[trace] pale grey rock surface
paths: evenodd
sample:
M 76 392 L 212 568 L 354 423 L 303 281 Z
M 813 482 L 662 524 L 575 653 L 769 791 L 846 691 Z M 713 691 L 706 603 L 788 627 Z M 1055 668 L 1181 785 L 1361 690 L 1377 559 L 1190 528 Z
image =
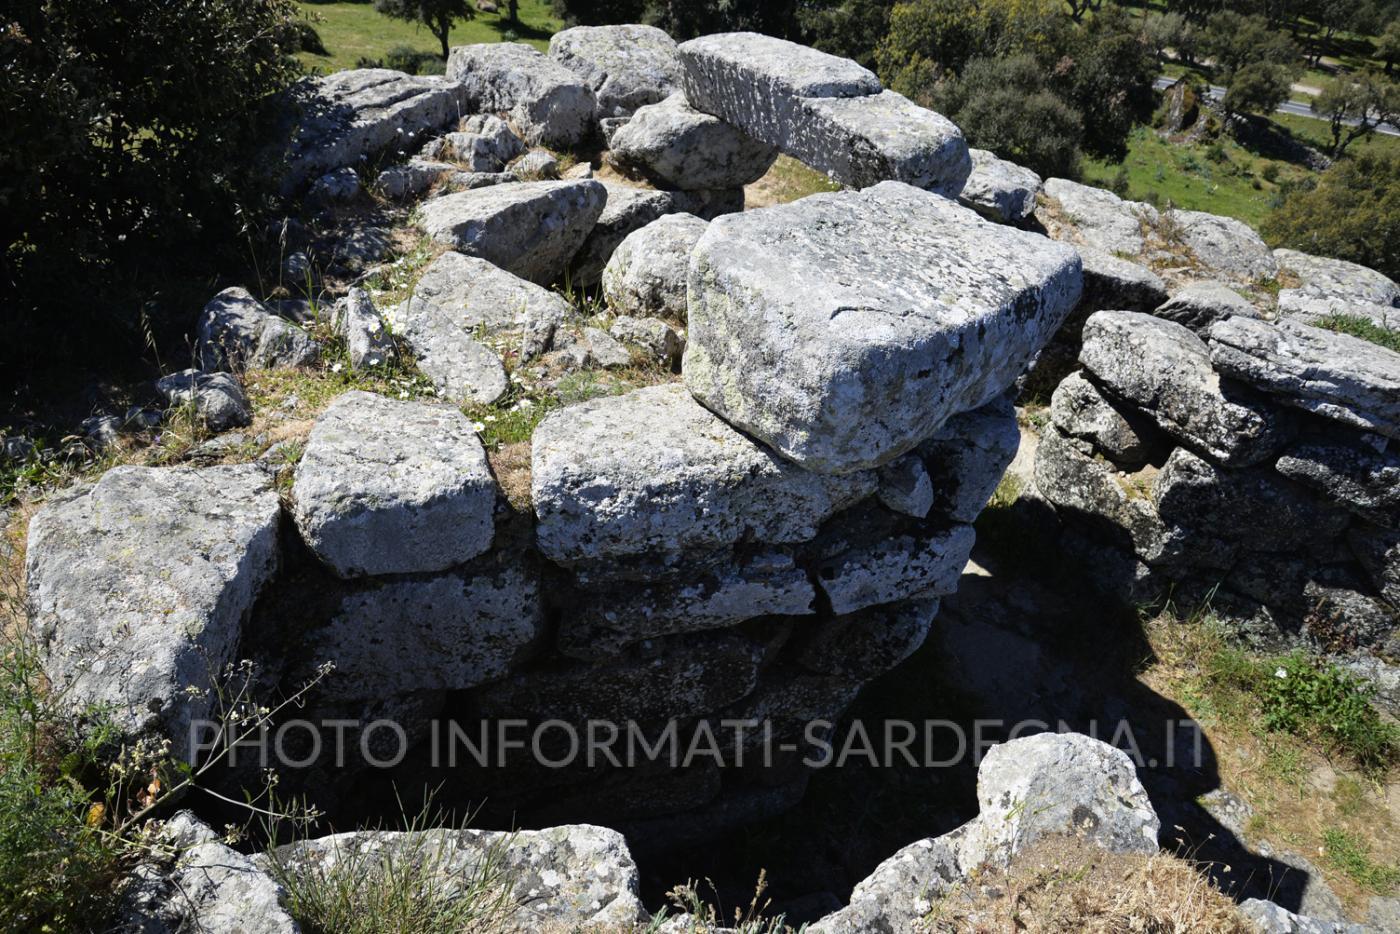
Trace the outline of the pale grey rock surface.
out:
M 300 110 L 292 143 L 284 156 L 283 195 L 291 195 L 303 182 L 339 168 L 358 164 L 361 158 L 388 149 L 416 145 L 415 140 L 469 112 L 462 88 L 453 81 L 433 76 L 412 76 L 386 69 L 354 69 L 308 80 L 297 86 L 291 95 L 294 106 Z
M 1009 398 L 1001 397 L 977 409 L 961 413 L 948 420 L 933 436 L 919 445 L 917 452 L 929 474 L 934 493 L 933 510 L 954 521 L 972 523 L 982 511 L 1017 453 L 1021 438 L 1014 407 Z
M 1191 283 L 1176 293 L 1152 312 L 1154 316 L 1181 324 L 1199 335 L 1204 335 L 1215 321 L 1231 316 L 1260 317 L 1259 313 L 1250 302 L 1225 284 L 1215 281 L 1201 281 Z
M 458 46 L 451 50 L 446 69 L 447 78 L 460 83 L 470 112 L 507 112 L 528 144 L 568 149 L 585 141 L 596 125 L 596 99 L 592 90 L 579 75 L 525 43 L 500 42 Z
M 319 358 L 320 346 L 303 329 L 270 312 L 245 289 L 234 287 L 220 292 L 205 306 L 197 327 L 196 357 L 201 369 L 208 371 L 250 368 L 294 367 L 314 363 Z
M 428 690 L 463 690 L 502 678 L 524 659 L 541 638 L 544 625 L 537 579 L 528 566 L 502 562 L 499 566 L 477 567 L 426 578 L 418 577 L 388 581 L 345 595 L 331 621 L 307 637 L 315 647 L 312 662 L 333 661 L 336 667 L 317 687 L 317 697 L 334 701 L 376 699 L 387 695 Z
M 527 153 L 510 166 L 510 173 L 523 181 L 537 181 L 558 180 L 560 176 L 558 159 L 547 150 L 537 149 Z
M 458 171 L 456 166 L 446 162 L 414 159 L 402 165 L 392 166 L 382 171 L 377 177 L 375 186 L 384 196 L 393 200 L 404 200 L 426 192 L 434 185 Z
M 534 432 L 532 493 L 538 520 L 538 547 L 550 559 L 564 564 L 593 559 L 725 548 L 745 538 L 774 544 L 812 539 L 822 520 L 875 491 L 874 475 L 864 473 L 832 478 L 808 473 L 774 456 L 697 404 L 680 384 L 640 389 L 623 396 L 594 400 L 550 414 Z
M 934 491 L 931 479 L 922 459 L 916 453 L 909 453 L 880 467 L 877 472 L 879 484 L 877 494 L 881 503 L 891 510 L 918 518 L 926 517 L 934 502 Z
M 225 845 L 219 835 L 189 811 L 179 811 L 161 827 L 161 842 L 177 851 L 173 864 L 142 863 L 133 870 L 119 907 L 118 934 L 176 934 L 190 930 L 215 934 L 299 934 L 301 928 L 286 909 L 287 892 L 256 860 Z
M 1194 255 L 1197 261 L 1213 274 L 1228 277 L 1245 284 L 1276 277 L 1279 268 L 1272 252 L 1253 228 L 1237 219 L 1195 211 L 1172 210 L 1165 213 L 1162 220 Z
M 434 239 L 465 255 L 476 256 L 531 281 L 545 284 L 560 276 L 579 250 L 604 211 L 611 192 L 592 179 L 500 185 L 436 197 L 419 206 L 418 225 Z
M 1019 224 L 1031 215 L 1036 205 L 1036 195 L 1042 184 L 1041 176 L 1030 170 L 998 157 L 992 152 L 975 148 L 969 150 L 973 168 L 957 198 L 959 202 L 998 223 Z
M 352 288 L 345 297 L 336 302 L 332 311 L 332 329 L 345 339 L 351 368 L 378 367 L 391 362 L 395 355 L 395 349 L 388 323 L 375 306 L 368 293 L 362 288 Z
M 1118 397 L 1141 408 L 1164 431 L 1224 464 L 1243 465 L 1255 463 L 1274 455 L 1284 440 L 1278 418 L 1271 408 L 1230 389 L 1212 368 L 1211 355 L 1203 341 L 1182 325 L 1141 313 L 1106 311 L 1093 314 L 1085 324 L 1080 360 L 1105 388 Z
M 570 263 L 571 283 L 591 287 L 599 283 L 603 271 L 616 249 L 628 235 L 645 227 L 663 216 L 678 211 L 673 193 L 637 187 L 620 183 L 591 181 L 579 183 L 597 186 L 605 191 L 606 203 Z
M 556 33 L 550 40 L 549 56 L 580 76 L 592 89 L 597 102 L 597 113 L 600 118 L 630 116 L 639 108 L 662 100 L 681 88 L 681 70 L 676 43 L 666 32 L 651 26 L 629 24 L 601 26 L 578 26 Z
M 668 366 L 678 362 L 684 347 L 684 340 L 665 322 L 655 318 L 639 318 L 627 316 L 619 316 L 613 320 L 609 332 L 612 337 L 621 342 L 637 345 L 650 353 L 657 360 Z
M 1101 310 L 1123 310 L 1151 312 L 1168 299 L 1167 287 L 1161 278 L 1145 266 L 1089 246 L 1079 246 L 1078 250 L 1083 263 L 1084 294 L 1075 317 Z
M 835 614 L 844 615 L 879 605 L 911 599 L 944 596 L 954 592 L 968 560 L 975 538 L 974 530 L 969 525 L 956 525 L 947 531 L 928 535 L 902 535 L 856 546 L 822 563 L 817 576 Z
M 244 392 L 236 377 L 226 372 L 208 373 L 193 369 L 163 376 L 155 386 L 170 408 L 175 408 L 190 405 L 209 430 L 217 432 L 250 424 L 252 420 L 251 408 Z
M 1058 178 L 1051 178 L 1044 181 L 1043 192 L 1058 204 L 1058 219 L 1074 225 L 1071 233 L 1078 242 L 1111 255 L 1139 256 L 1145 248 L 1144 227 L 1154 226 L 1159 220 L 1158 212 L 1147 203 L 1126 201 L 1109 191 Z
M 436 259 L 425 269 L 404 306 L 395 311 L 395 318 L 407 322 L 427 318 L 444 327 L 452 326 L 467 334 L 483 332 L 489 335 L 513 332 L 522 333 L 522 356 L 528 359 L 537 356 L 547 348 L 555 332 L 574 312 L 570 303 L 558 293 L 512 274 L 485 260 L 448 251 Z
M 863 188 L 885 180 L 898 180 L 952 197 L 961 190 L 973 166 L 960 130 L 943 116 L 919 107 L 895 92 L 883 90 L 875 75 L 852 61 L 772 37 L 751 33 L 728 33 L 701 37 L 680 45 L 686 97 L 693 107 L 721 118 L 753 138 L 776 148 L 852 187 Z
M 237 649 L 245 617 L 278 564 L 280 503 L 267 475 L 253 464 L 199 469 L 116 466 L 94 484 L 72 488 L 52 497 L 30 523 L 26 560 L 27 587 L 35 631 L 43 648 L 45 673 L 69 704 L 112 704 L 114 723 L 133 732 L 163 725 L 178 757 L 185 754 L 190 722 L 207 717 L 212 701 L 207 695 L 189 697 L 186 688 L 207 689 Z
M 663 317 L 685 322 L 687 313 L 686 294 L 690 254 L 710 223 L 691 214 L 670 214 L 662 217 L 627 236 L 614 251 L 603 271 L 601 282 L 604 297 L 612 311 L 638 317 Z
M 1400 355 L 1362 339 L 1289 321 L 1272 324 L 1246 318 L 1232 318 L 1216 323 L 1209 332 L 1211 361 L 1222 372 L 1265 391 L 1286 404 L 1393 438 L 1400 438 Z
M 1367 934 L 1371 929 L 1363 925 L 1330 921 L 1299 915 L 1267 900 L 1252 898 L 1244 901 L 1240 906 L 1241 914 L 1256 927 L 1260 934 Z
M 329 836 L 279 847 L 272 856 L 287 872 L 318 877 L 331 872 L 337 864 L 354 859 L 366 866 L 377 860 L 393 860 L 400 865 L 415 856 L 429 860 L 449 886 L 458 880 L 464 890 L 491 859 L 503 880 L 508 881 L 515 907 L 505 926 L 510 932 L 532 932 L 557 926 L 566 929 L 600 927 L 624 928 L 644 921 L 646 915 L 639 898 L 639 874 L 622 835 L 607 828 L 588 825 L 568 825 L 533 831 L 499 832 L 439 829 L 414 832 L 363 831 Z
M 1004 866 L 1039 839 L 1054 835 L 1078 835 L 1113 853 L 1156 854 L 1159 821 L 1126 753 L 1084 735 L 1045 733 L 991 747 L 978 769 L 978 816 L 951 833 L 913 843 L 879 865 L 871 875 L 855 887 L 848 907 L 815 923 L 809 930 L 824 934 L 916 930 L 934 906 L 934 900 L 956 889 L 981 865 Z
M 936 432 L 950 416 L 985 404 L 1004 390 L 1065 319 L 1081 295 L 1080 257 L 1070 248 L 1032 233 L 997 226 L 951 201 L 894 181 L 864 191 L 814 195 L 788 205 L 721 218 L 712 223 L 692 253 L 689 283 L 689 330 L 684 369 L 687 388 L 718 415 L 809 470 L 838 473 L 877 466 L 907 451 Z
M 683 94 L 677 93 L 660 102 L 643 107 L 609 138 L 610 159 L 621 171 L 647 180 L 661 188 L 689 190 L 741 187 L 762 178 L 779 155 L 776 148 L 752 139 L 740 130 L 716 117 L 691 108 Z
M 479 555 L 491 546 L 496 488 L 484 450 L 469 421 L 457 409 L 433 404 L 388 399 L 369 392 L 353 391 L 339 396 L 316 421 L 297 469 L 293 491 L 296 525 L 310 549 L 340 577 L 441 571 Z
M 403 337 L 413 352 L 420 371 L 431 380 L 439 396 L 449 401 L 489 405 L 502 397 L 510 386 L 501 360 L 494 352 L 471 337 L 457 321 L 447 316 L 409 302 L 394 309 L 391 319 L 396 332 Z
M 1294 287 L 1280 290 L 1278 300 L 1279 316 L 1309 323 L 1330 314 L 1362 314 L 1389 328 L 1400 328 L 1400 286 L 1382 274 L 1367 267 L 1341 260 L 1319 257 L 1288 249 L 1277 249 L 1272 252 L 1281 273 L 1298 282 Z
M 1126 412 L 1108 398 L 1080 371 L 1068 376 L 1054 391 L 1051 403 L 1051 419 L 1054 426 L 1067 435 L 1087 441 L 1117 465 L 1140 465 L 1148 459 L 1149 447 L 1143 436 L 1130 409 Z
M 1330 502 L 1339 504 L 1374 523 L 1400 530 L 1400 455 L 1392 451 L 1379 451 L 1368 445 L 1341 441 L 1320 441 L 1303 441 L 1288 448 L 1274 466 L 1280 473 L 1316 490 Z
M 555 350 L 546 356 L 544 362 L 561 366 L 566 372 L 588 369 L 616 369 L 631 366 L 633 362 L 632 355 L 620 342 L 607 332 L 595 327 L 586 326 L 577 335 L 563 331 L 555 340 Z

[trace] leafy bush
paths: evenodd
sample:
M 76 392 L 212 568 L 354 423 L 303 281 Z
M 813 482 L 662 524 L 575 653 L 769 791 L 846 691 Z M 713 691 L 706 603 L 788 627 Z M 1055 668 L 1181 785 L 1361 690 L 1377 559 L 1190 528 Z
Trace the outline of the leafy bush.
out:
M 1296 187 L 1287 192 L 1280 207 L 1267 218 L 1262 229 L 1270 244 L 1364 264 L 1394 279 L 1400 279 L 1400 154 L 1365 153 L 1336 162 L 1321 175 L 1314 187 Z
M 108 335 L 134 338 L 142 304 L 165 276 L 210 270 L 212 258 L 234 246 L 239 232 L 265 204 L 266 177 L 255 158 L 268 134 L 270 104 L 300 73 L 292 55 L 300 45 L 293 0 L 168 0 L 155 4 L 116 0 L 18 0 L 0 17 L 0 150 L 0 283 L 13 325 L 2 349 L 23 354 L 28 364 L 83 326 L 106 325 L 104 334 L 85 333 L 84 347 L 109 349 Z
M 1400 748 L 1400 728 L 1383 720 L 1368 701 L 1374 690 L 1357 678 L 1332 665 L 1321 665 L 1299 652 L 1283 657 L 1262 682 L 1263 720 L 1268 729 L 1292 733 L 1318 731 L 1367 768 L 1387 768 Z
M 328 55 L 329 53 L 314 25 L 306 20 L 296 20 L 289 24 L 296 38 L 298 51 L 320 55 Z
M 396 46 L 388 51 L 383 59 L 373 59 L 365 56 L 357 60 L 356 68 L 386 68 L 414 75 L 444 74 L 445 70 L 445 60 L 433 53 L 419 51 L 409 46 Z

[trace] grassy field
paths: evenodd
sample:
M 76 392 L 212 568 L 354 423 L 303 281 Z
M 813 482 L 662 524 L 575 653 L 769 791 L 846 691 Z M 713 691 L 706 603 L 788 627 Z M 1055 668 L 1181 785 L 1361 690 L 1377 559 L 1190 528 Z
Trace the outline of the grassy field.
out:
M 368 2 L 304 3 L 298 4 L 319 35 L 329 55 L 302 53 L 299 58 L 314 72 L 327 73 L 355 67 L 361 56 L 380 60 L 392 47 L 407 46 L 422 52 L 441 53 L 438 41 L 426 28 L 382 15 Z M 521 0 L 519 7 L 520 25 L 510 24 L 503 14 L 477 13 L 473 20 L 457 24 L 450 36 L 451 45 L 501 41 L 512 36 L 545 50 L 550 36 L 563 26 L 553 15 L 548 0 Z

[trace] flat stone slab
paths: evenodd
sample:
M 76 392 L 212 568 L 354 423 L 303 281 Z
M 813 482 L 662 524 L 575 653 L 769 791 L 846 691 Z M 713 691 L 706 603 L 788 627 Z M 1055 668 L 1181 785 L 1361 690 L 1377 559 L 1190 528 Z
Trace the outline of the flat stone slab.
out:
M 1125 201 L 1112 192 L 1060 178 L 1051 178 L 1044 181 L 1044 193 L 1058 204 L 1057 216 L 1049 218 L 1047 225 L 1057 239 L 1072 239 L 1109 254 L 1123 256 L 1139 256 L 1145 249 L 1144 226 L 1155 226 L 1160 219 L 1157 211 L 1146 203 Z M 1062 237 L 1056 230 L 1057 222 L 1068 222 L 1071 226 Z
M 1203 212 L 1172 210 L 1163 215 L 1163 222 L 1195 256 L 1198 262 L 1213 273 L 1248 283 L 1274 278 L 1279 270 L 1272 252 L 1253 228 L 1239 220 Z
M 686 386 L 711 410 L 806 469 L 831 474 L 880 466 L 931 436 L 954 414 L 981 406 L 1004 391 L 1061 324 L 1081 295 L 1081 267 L 1076 251 L 1038 235 L 994 225 L 953 202 L 901 183 L 886 182 L 864 191 L 814 195 L 791 204 L 716 219 L 692 253 L 689 284 L 690 324 L 684 367 Z
M 629 24 L 602 26 L 579 26 L 556 33 L 550 40 L 549 56 L 580 76 L 592 89 L 597 102 L 597 113 L 600 118 L 630 116 L 639 108 L 661 101 L 681 88 L 682 72 L 676 43 L 665 31 L 651 26 Z
M 1260 317 L 1259 313 L 1250 302 L 1225 284 L 1215 281 L 1202 281 L 1189 284 L 1153 311 L 1154 316 L 1179 323 L 1198 334 L 1206 334 L 1214 322 L 1230 316 Z
M 1295 287 L 1282 289 L 1278 295 L 1278 312 L 1280 317 L 1312 324 L 1323 318 L 1338 315 L 1364 317 L 1387 329 L 1400 329 L 1400 286 L 1382 274 L 1367 267 L 1341 260 L 1314 256 L 1289 249 L 1275 249 L 1273 253 L 1282 277 L 1297 281 Z
M 391 310 L 390 319 L 396 332 L 408 343 L 415 356 L 418 369 L 432 381 L 439 396 L 452 402 L 488 405 L 498 401 L 506 392 L 509 385 L 502 361 L 493 351 L 474 339 L 448 315 L 438 313 L 429 307 L 406 303 Z
M 454 409 L 439 405 L 393 400 L 361 390 L 340 395 L 316 421 L 299 465 L 293 490 L 296 524 L 309 548 L 340 577 L 441 571 L 463 563 L 487 550 L 491 546 L 496 489 L 483 447 L 466 417 Z
M 386 69 L 353 69 L 299 83 L 290 96 L 297 113 L 295 135 L 285 158 L 282 193 L 289 195 L 306 182 L 343 167 L 357 165 L 362 157 L 384 150 L 416 147 L 420 137 L 453 121 L 467 111 L 463 88 L 455 82 L 438 76 L 412 76 Z
M 267 474 L 253 464 L 200 469 L 117 466 L 95 483 L 57 493 L 30 523 L 26 560 L 27 583 L 35 630 L 44 648 L 44 671 L 69 704 L 112 705 L 115 723 L 134 732 L 163 724 L 178 757 L 186 754 L 190 722 L 208 717 L 212 702 L 208 695 L 189 696 L 189 686 L 205 691 L 238 647 L 245 615 L 278 566 L 280 502 Z
M 686 96 L 692 106 L 736 126 L 751 137 L 775 147 L 844 184 L 860 188 L 895 179 L 953 197 L 961 190 L 973 166 L 961 131 L 943 116 L 915 105 L 897 93 L 883 90 L 875 75 L 854 62 L 787 41 L 753 33 L 728 33 L 701 37 L 680 45 Z
M 1182 324 L 1133 312 L 1103 311 L 1092 315 L 1085 324 L 1080 361 L 1112 394 L 1135 405 L 1167 433 L 1224 464 L 1245 465 L 1259 462 L 1276 453 L 1286 439 L 1271 408 L 1222 384 L 1205 343 Z
M 969 149 L 973 169 L 957 197 L 959 202 L 998 223 L 1020 224 L 1034 211 L 1036 195 L 1043 182 L 1037 173 L 998 157 L 988 150 Z
M 561 275 L 603 213 L 608 197 L 608 189 L 592 179 L 497 185 L 434 198 L 419 206 L 418 225 L 430 236 L 460 253 L 484 259 L 525 279 L 545 285 Z
M 1101 310 L 1124 310 L 1150 312 L 1157 308 L 1168 299 L 1167 287 L 1160 277 L 1143 265 L 1087 246 L 1080 246 L 1079 251 L 1083 263 L 1084 279 L 1084 296 L 1074 318 Z
M 1272 324 L 1247 318 L 1231 318 L 1214 324 L 1209 333 L 1211 361 L 1223 372 L 1267 392 L 1290 405 L 1391 437 L 1400 439 L 1400 354 L 1359 338 L 1288 321 Z
M 753 442 L 699 405 L 679 383 L 581 403 L 547 416 L 533 436 L 532 496 L 538 518 L 536 533 L 539 547 L 549 559 L 565 564 L 595 559 L 723 549 L 742 541 L 789 543 L 811 539 L 826 518 L 876 490 L 872 473 L 827 478 L 801 470 Z
M 591 287 L 599 283 L 602 272 L 615 250 L 628 235 L 677 210 L 675 196 L 670 192 L 638 187 L 615 182 L 591 182 L 605 189 L 606 203 L 583 243 L 575 254 L 570 267 L 570 280 L 573 285 Z
M 446 67 L 447 78 L 461 84 L 469 112 L 506 112 L 527 143 L 555 148 L 570 148 L 584 141 L 595 130 L 597 102 L 593 90 L 577 73 L 525 43 L 498 42 L 459 46 L 452 48 Z
M 741 187 L 756 181 L 765 174 L 777 158 L 778 150 L 766 143 L 759 142 L 723 120 L 692 108 L 682 94 L 677 93 L 663 101 L 640 108 L 610 139 L 610 161 L 626 174 L 646 179 L 661 188 L 688 190 Z
M 430 316 L 453 325 L 468 334 L 522 332 L 527 343 L 546 346 L 550 336 L 573 312 L 572 305 L 558 293 L 516 276 L 483 259 L 448 251 L 432 262 L 424 271 L 404 307 L 395 312 L 396 316 L 408 320 Z
M 875 606 L 911 599 L 944 596 L 955 592 L 976 537 L 971 526 L 957 525 L 946 531 L 927 535 L 903 535 L 857 546 L 822 564 L 818 571 L 819 584 L 828 597 L 833 614 L 844 615 Z

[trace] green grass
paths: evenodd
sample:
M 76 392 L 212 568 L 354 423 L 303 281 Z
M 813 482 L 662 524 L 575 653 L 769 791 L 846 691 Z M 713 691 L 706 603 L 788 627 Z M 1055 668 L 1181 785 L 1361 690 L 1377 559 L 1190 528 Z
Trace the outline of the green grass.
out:
M 313 72 L 326 73 L 353 68 L 361 57 L 382 59 L 391 48 L 407 46 L 419 51 L 440 54 L 439 42 L 427 29 L 377 13 L 371 3 L 338 2 L 334 3 L 298 3 L 304 14 L 311 20 L 327 50 L 327 56 L 301 52 L 299 59 Z M 553 15 L 548 0 L 521 0 L 519 8 L 520 25 L 512 25 L 503 15 L 480 13 L 472 20 L 458 23 L 450 35 L 450 45 L 456 45 L 500 41 L 513 31 L 517 38 L 543 50 L 547 48 L 550 36 L 563 26 Z
M 1325 854 L 1326 860 L 1334 869 L 1342 872 L 1359 885 L 1379 895 L 1389 895 L 1400 883 L 1400 866 L 1385 865 L 1377 862 L 1371 855 L 1370 850 L 1354 835 L 1335 828 L 1324 831 Z
M 1392 330 L 1381 326 L 1369 319 L 1361 316 L 1337 314 L 1328 316 L 1316 322 L 1316 326 L 1336 332 L 1346 334 L 1366 340 L 1396 352 L 1400 354 L 1400 331 Z
M 1277 113 L 1270 119 L 1277 125 L 1285 129 L 1296 139 L 1325 152 L 1331 143 L 1330 124 L 1324 119 Z M 1355 142 L 1346 149 L 1346 155 L 1353 156 L 1363 152 L 1392 153 L 1400 153 L 1400 137 L 1377 133 L 1373 133 Z

